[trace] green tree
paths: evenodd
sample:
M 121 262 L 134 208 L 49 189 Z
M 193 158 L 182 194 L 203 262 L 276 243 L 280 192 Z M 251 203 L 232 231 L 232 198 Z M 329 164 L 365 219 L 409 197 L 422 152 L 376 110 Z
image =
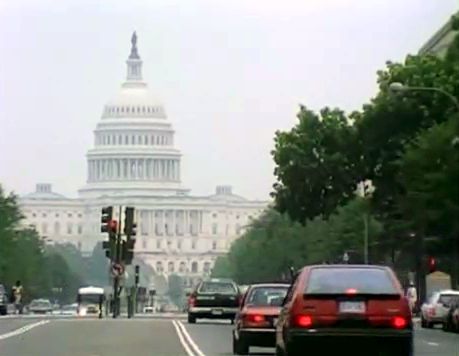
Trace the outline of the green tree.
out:
M 359 142 L 354 127 L 347 116 L 339 109 L 331 110 L 327 108 L 322 109 L 319 115 L 302 106 L 298 115 L 299 122 L 288 132 L 276 132 L 275 139 L 275 147 L 272 153 L 276 167 L 274 172 L 277 180 L 272 195 L 275 199 L 275 208 L 282 213 L 286 213 L 294 220 L 303 223 L 318 216 L 329 216 L 337 206 L 344 204 L 351 198 L 361 175 Z
M 110 281 L 109 276 L 109 260 L 106 258 L 104 249 L 102 247 L 102 243 L 100 240 L 94 247 L 92 253 L 87 262 L 87 268 L 86 279 L 87 283 L 95 285 L 100 285 L 104 286 L 109 284 Z
M 225 256 L 219 256 L 216 260 L 214 266 L 212 270 L 212 277 L 217 278 L 232 278 L 234 272 L 232 268 L 231 264 L 227 255 L 223 255 Z
M 445 122 L 437 124 L 421 132 L 413 142 L 407 144 L 405 152 L 399 161 L 400 167 L 399 179 L 406 192 L 406 198 L 403 205 L 404 211 L 413 218 L 413 225 L 422 226 L 429 235 L 438 237 L 444 249 L 436 251 L 447 255 L 447 263 L 443 264 L 444 268 L 451 272 L 454 285 L 457 285 L 459 268 L 458 262 L 459 252 L 459 144 L 459 117 L 456 116 Z

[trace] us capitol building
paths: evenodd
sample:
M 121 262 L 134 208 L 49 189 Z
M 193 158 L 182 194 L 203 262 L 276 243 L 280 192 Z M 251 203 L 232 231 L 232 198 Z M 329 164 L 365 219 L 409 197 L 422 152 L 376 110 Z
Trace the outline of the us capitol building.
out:
M 136 256 L 152 266 L 157 274 L 169 275 L 174 273 L 182 276 L 190 283 L 197 278 L 209 274 L 217 257 L 227 252 L 232 242 L 242 235 L 245 227 L 266 208 L 268 201 L 250 201 L 233 193 L 231 186 L 217 186 L 214 194 L 207 196 L 193 196 L 181 183 L 181 152 L 174 144 L 174 129 L 161 102 L 151 94 L 142 75 L 142 61 L 138 53 L 136 33 L 132 37 L 132 47 L 127 62 L 127 77 L 116 97 L 104 106 L 103 112 L 94 132 L 94 147 L 87 152 L 87 184 L 78 191 L 79 198 L 71 199 L 53 192 L 51 184 L 37 184 L 35 192 L 22 196 L 20 200 L 26 223 L 33 226 L 48 243 L 73 243 L 86 255 L 90 255 L 96 243 L 107 238 L 106 234 L 100 234 L 100 211 L 103 206 L 114 205 L 115 218 L 119 219 L 117 205 L 135 207 L 137 227 Z

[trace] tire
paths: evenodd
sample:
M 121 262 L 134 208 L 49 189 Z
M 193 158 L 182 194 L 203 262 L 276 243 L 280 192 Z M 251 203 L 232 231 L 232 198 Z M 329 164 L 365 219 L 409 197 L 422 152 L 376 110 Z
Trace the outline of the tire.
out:
M 426 328 L 427 327 L 427 323 L 423 317 L 421 317 L 421 326 L 422 328 Z
M 4 316 L 7 315 L 7 308 L 6 306 L 2 306 L 1 308 L 0 306 L 0 315 Z
M 188 314 L 188 323 L 191 324 L 195 324 L 196 322 L 196 317 L 194 315 L 190 314 Z
M 233 332 L 233 354 L 236 355 L 248 355 L 249 353 L 249 345 L 248 345 L 242 340 L 236 340 L 236 339 Z

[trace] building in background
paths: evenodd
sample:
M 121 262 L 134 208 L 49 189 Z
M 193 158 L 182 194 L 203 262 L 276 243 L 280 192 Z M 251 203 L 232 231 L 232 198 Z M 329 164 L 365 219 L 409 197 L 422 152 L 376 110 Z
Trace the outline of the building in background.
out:
M 444 57 L 449 47 L 458 33 L 458 31 L 453 30 L 452 26 L 453 22 L 453 18 L 452 18 L 441 28 L 423 45 L 419 51 L 419 54 L 423 55 L 426 54 L 432 54 L 436 55 L 440 57 Z M 459 16 L 459 12 L 454 15 L 455 16 Z
M 20 202 L 28 225 L 33 225 L 47 243 L 73 243 L 86 255 L 91 253 L 96 243 L 106 238 L 100 231 L 100 211 L 103 206 L 131 206 L 136 208 L 137 235 L 136 256 L 153 267 L 157 274 L 177 274 L 185 277 L 188 283 L 210 273 L 216 258 L 226 253 L 234 240 L 241 236 L 245 229 L 267 206 L 268 202 L 248 200 L 233 193 L 231 186 L 218 186 L 211 196 L 193 196 L 181 183 L 181 153 L 174 143 L 174 130 L 163 105 L 156 95 L 152 94 L 142 76 L 142 61 L 137 50 L 137 37 L 133 33 L 131 52 L 127 61 L 127 76 L 117 96 L 108 102 L 103 109 L 101 118 L 94 132 L 94 147 L 87 152 L 87 183 L 78 193 L 79 199 L 70 199 L 54 192 L 50 184 L 37 184 L 36 191 L 21 197 Z M 120 219 L 116 208 L 115 218 Z

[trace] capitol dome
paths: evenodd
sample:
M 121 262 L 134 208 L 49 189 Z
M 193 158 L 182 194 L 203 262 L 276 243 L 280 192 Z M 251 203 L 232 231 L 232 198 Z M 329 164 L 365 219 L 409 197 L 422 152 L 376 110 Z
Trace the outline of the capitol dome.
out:
M 185 195 L 189 190 L 181 188 L 181 153 L 174 145 L 174 130 L 168 119 L 164 106 L 156 93 L 151 91 L 142 76 L 142 61 L 138 53 L 137 44 L 137 37 L 134 31 L 131 41 L 131 52 L 126 62 L 127 66 L 127 76 L 117 95 L 105 104 L 101 118 L 94 132 L 96 146 L 87 153 L 88 167 L 87 185 L 79 191 L 81 196 L 125 195 Z

